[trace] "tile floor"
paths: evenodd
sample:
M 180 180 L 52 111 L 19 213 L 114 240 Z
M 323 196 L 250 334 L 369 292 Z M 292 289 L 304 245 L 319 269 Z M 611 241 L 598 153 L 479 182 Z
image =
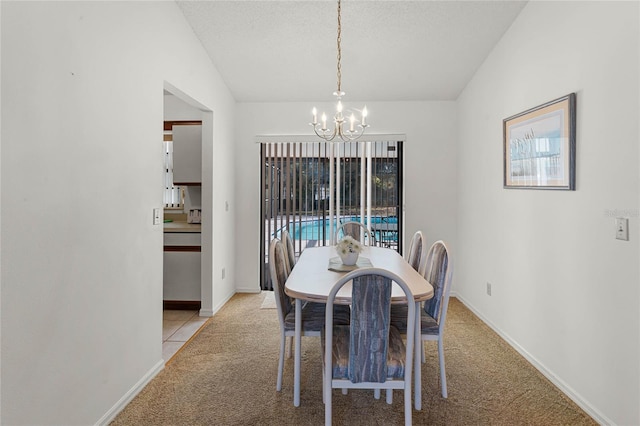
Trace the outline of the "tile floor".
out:
M 163 310 L 163 337 L 162 350 L 165 363 L 169 361 L 177 352 L 200 328 L 208 319 L 207 317 L 200 317 L 197 310 Z

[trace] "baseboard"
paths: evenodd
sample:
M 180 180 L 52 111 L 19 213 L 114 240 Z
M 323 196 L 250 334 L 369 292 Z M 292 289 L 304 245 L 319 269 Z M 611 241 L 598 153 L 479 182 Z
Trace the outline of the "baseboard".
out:
M 127 405 L 158 373 L 164 369 L 165 364 L 164 360 L 161 360 L 142 378 L 106 413 L 102 417 L 96 424 L 100 426 L 107 425 L 115 419 L 115 418 Z M 177 304 L 182 303 L 192 304 L 190 309 L 200 309 L 199 316 L 211 317 L 217 312 L 232 298 L 235 293 L 231 293 L 228 297 L 216 305 L 213 310 L 205 310 L 201 309 L 201 301 L 164 301 L 163 304 L 167 310 L 167 303 L 177 303 L 169 306 L 183 306 Z M 171 307 L 170 309 L 185 309 L 187 308 Z M 197 308 L 193 306 L 197 302 Z M 259 290 L 251 292 L 261 292 Z
M 163 300 L 163 310 L 201 310 L 201 301 L 172 300 Z
M 164 360 L 161 359 L 158 363 L 145 374 L 122 398 L 96 422 L 96 425 L 107 425 L 115 419 L 115 418 L 128 404 L 158 373 L 164 369 L 165 364 Z
M 233 292 L 226 298 L 221 302 L 216 305 L 213 309 L 209 310 L 204 309 L 200 309 L 199 316 L 204 317 L 211 317 L 216 313 L 234 296 L 235 292 Z
M 615 423 L 585 400 L 569 385 L 550 371 L 546 367 L 502 330 L 480 313 L 475 307 L 462 297 L 456 293 L 455 297 L 504 340 L 521 355 L 562 392 L 582 409 L 597 422 L 602 425 L 613 425 Z M 449 296 L 454 296 L 452 292 Z
M 262 290 L 259 288 L 253 287 L 249 287 L 251 288 L 236 288 L 236 292 L 239 293 L 260 293 Z

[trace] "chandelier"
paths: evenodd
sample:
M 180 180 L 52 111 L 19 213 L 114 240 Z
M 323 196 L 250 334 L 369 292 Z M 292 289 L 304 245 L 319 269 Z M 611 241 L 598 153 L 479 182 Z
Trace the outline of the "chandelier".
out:
M 356 125 L 357 120 L 354 113 L 350 114 L 348 128 L 345 128 L 346 120 L 343 114 L 343 107 L 341 99 L 345 94 L 341 89 L 341 0 L 338 0 L 337 17 L 337 89 L 333 94 L 337 99 L 336 112 L 333 119 L 334 124 L 333 129 L 329 129 L 327 125 L 327 115 L 323 112 L 321 118 L 321 122 L 318 122 L 318 115 L 315 106 L 312 110 L 312 125 L 317 136 L 327 141 L 332 141 L 338 136 L 342 141 L 346 142 L 355 140 L 362 136 L 368 126 L 366 123 L 367 111 L 366 105 L 362 110 L 360 123 Z

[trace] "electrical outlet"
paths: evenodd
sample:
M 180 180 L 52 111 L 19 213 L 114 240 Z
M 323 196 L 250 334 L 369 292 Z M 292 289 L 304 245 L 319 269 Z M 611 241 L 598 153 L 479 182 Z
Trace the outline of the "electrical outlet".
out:
M 486 292 L 488 296 L 491 296 L 491 289 L 492 291 L 491 286 L 492 286 L 490 282 L 487 282 L 486 285 Z
M 225 277 L 225 268 L 222 268 L 222 272 L 221 274 L 223 280 Z
M 616 239 L 621 240 L 627 241 L 629 240 L 628 231 L 628 218 L 616 218 Z

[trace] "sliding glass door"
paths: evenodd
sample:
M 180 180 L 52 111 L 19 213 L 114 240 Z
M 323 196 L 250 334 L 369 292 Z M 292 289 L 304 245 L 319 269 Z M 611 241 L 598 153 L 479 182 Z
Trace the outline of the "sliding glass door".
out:
M 375 234 L 376 244 L 402 251 L 402 141 L 393 140 L 339 143 L 317 142 L 261 142 L 261 260 L 261 288 L 271 290 L 268 266 L 268 248 L 270 240 L 280 237 L 282 230 L 288 230 L 293 239 L 296 256 L 307 247 L 332 244 L 335 230 L 339 224 L 349 221 L 358 221 L 365 224 Z

